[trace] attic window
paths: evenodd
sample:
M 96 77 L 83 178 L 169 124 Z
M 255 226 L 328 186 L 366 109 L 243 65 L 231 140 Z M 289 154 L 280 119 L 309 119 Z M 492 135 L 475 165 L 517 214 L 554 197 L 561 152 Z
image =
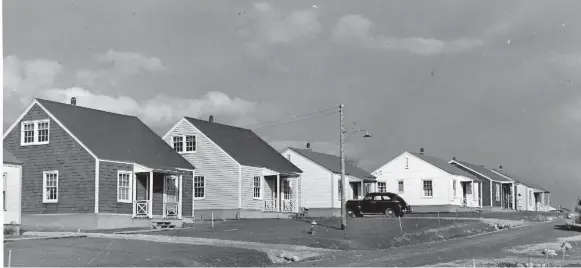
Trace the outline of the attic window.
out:
M 409 169 L 409 160 L 406 156 L 405 161 L 405 169 Z
M 50 119 L 44 119 L 42 120 L 30 121 L 26 121 L 21 123 L 21 146 L 30 145 L 40 145 L 49 143 L 49 133 Z
M 196 150 L 196 136 L 194 135 L 177 135 L 172 137 L 172 146 L 176 152 L 180 153 L 191 152 L 195 152 Z

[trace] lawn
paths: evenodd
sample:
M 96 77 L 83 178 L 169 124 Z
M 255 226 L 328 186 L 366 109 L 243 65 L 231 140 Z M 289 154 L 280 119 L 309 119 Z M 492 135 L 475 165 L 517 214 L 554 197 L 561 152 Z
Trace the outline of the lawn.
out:
M 234 248 L 161 243 L 142 241 L 111 239 L 85 238 L 70 238 L 66 239 L 40 240 L 27 240 L 4 243 L 4 266 L 7 267 L 8 261 L 8 251 L 11 250 L 11 266 L 40 267 L 80 267 L 84 266 L 101 267 L 125 267 L 132 266 L 149 267 L 153 266 L 172 267 L 194 266 L 199 267 L 221 267 L 244 266 L 260 267 L 272 264 L 266 255 L 258 251 Z
M 548 212 L 522 211 L 515 211 L 511 212 L 484 212 L 480 213 L 474 212 L 443 212 L 439 213 L 439 217 L 449 217 L 470 218 L 480 218 L 478 217 L 495 219 L 512 220 L 539 221 L 544 221 L 548 217 L 554 217 L 563 216 L 567 215 L 563 213 Z M 412 213 L 407 216 L 414 217 L 438 217 L 438 213 Z
M 340 218 L 326 218 L 314 219 L 317 223 L 315 234 L 307 234 L 312 224 L 306 220 L 268 219 L 253 219 L 216 222 L 213 229 L 209 223 L 197 224 L 190 228 L 163 232 L 149 233 L 155 235 L 195 237 L 256 242 L 271 244 L 285 244 L 344 250 L 361 249 L 375 249 L 429 242 L 491 231 L 491 227 L 479 221 L 463 221 L 423 219 L 412 219 L 402 218 L 403 233 L 400 229 L 398 219 L 376 218 L 366 217 L 362 218 L 349 218 L 347 232 L 340 230 Z

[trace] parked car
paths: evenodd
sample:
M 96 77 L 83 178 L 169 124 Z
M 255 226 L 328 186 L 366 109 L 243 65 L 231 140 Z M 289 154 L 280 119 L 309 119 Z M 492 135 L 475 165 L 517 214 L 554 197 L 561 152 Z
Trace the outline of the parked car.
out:
M 388 217 L 398 216 L 402 218 L 405 213 L 413 212 L 411 208 L 404 199 L 395 193 L 385 192 L 376 192 L 374 193 L 369 193 L 361 200 L 348 200 L 346 203 L 347 214 L 351 217 L 361 217 L 367 214 L 383 214 Z
M 570 229 L 573 227 L 581 227 L 581 197 L 579 197 L 576 202 L 574 212 L 569 213 L 566 218 L 568 218 L 566 223 L 568 228 Z

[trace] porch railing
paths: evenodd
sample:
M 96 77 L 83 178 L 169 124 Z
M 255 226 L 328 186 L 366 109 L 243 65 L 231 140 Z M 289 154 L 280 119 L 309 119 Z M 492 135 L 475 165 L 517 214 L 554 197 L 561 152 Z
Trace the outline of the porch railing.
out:
M 135 217 L 141 218 L 145 218 L 149 216 L 149 200 L 136 200 L 135 202 L 134 200 L 134 205 L 136 208 L 136 213 Z
M 264 211 L 271 212 L 277 211 L 276 210 L 276 205 L 277 199 L 273 199 L 271 200 L 265 200 L 264 203 Z
M 479 207 L 480 199 L 478 198 L 476 198 L 462 197 L 461 203 L 463 207 Z
M 180 202 L 169 202 L 167 203 L 166 204 L 166 218 L 173 218 L 178 217 L 179 203 Z
M 284 212 L 294 212 L 298 211 L 296 209 L 297 207 L 296 200 L 283 200 L 283 203 L 281 211 Z

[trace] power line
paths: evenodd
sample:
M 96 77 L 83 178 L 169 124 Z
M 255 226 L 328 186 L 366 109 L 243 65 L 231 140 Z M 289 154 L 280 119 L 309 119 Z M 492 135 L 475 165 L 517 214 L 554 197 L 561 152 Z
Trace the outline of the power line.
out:
M 337 107 L 333 107 L 331 108 L 323 109 L 316 111 L 296 116 L 286 118 L 273 121 L 264 123 L 262 123 L 251 125 L 244 127 L 245 128 L 256 129 L 256 128 L 277 123 L 291 120 L 295 120 L 304 117 L 311 115 L 318 114 L 326 112 L 333 110 L 337 110 L 338 113 L 338 109 Z
M 331 115 L 338 113 L 338 111 L 331 111 L 333 112 L 328 112 L 324 114 L 322 114 L 315 116 L 304 118 L 303 119 L 286 122 L 282 122 L 278 124 L 268 125 L 267 125 L 260 127 L 254 128 L 251 130 L 256 130 L 261 129 L 275 127 L 282 125 L 296 123 L 308 120 L 314 119 Z

